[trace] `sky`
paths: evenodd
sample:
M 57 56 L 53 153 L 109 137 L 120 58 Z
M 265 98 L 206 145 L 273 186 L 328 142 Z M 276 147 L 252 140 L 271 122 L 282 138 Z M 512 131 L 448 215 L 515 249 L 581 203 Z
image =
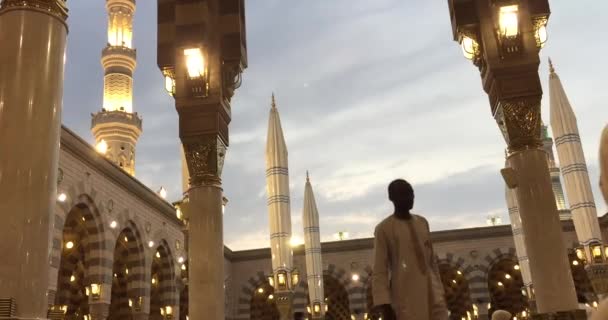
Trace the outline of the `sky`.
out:
M 488 215 L 498 216 L 508 223 L 504 186 L 499 170 L 504 166 L 504 141 L 491 114 L 487 97 L 482 88 L 478 70 L 462 55 L 459 45 L 453 41 L 447 0 L 419 1 L 407 0 L 246 0 L 246 7 L 249 68 L 244 71 L 242 86 L 233 98 L 229 148 L 222 176 L 225 196 L 229 199 L 224 218 L 224 241 L 233 250 L 267 247 L 269 242 L 265 184 L 265 144 L 271 93 L 275 93 L 289 153 L 292 228 L 295 238 L 303 238 L 302 209 L 306 170 L 310 171 L 320 216 L 322 241 L 332 241 L 338 231 L 348 232 L 351 238 L 371 237 L 376 224 L 393 211 L 386 194 L 387 184 L 395 178 L 405 178 L 414 185 L 416 196 L 415 212 L 428 218 L 432 231 L 485 226 Z M 593 0 L 553 0 L 548 43 L 542 51 L 540 73 L 544 88 L 543 119 L 549 123 L 547 57 L 551 57 L 576 113 L 599 215 L 607 211 L 598 189 L 597 151 L 600 133 L 608 118 L 605 104 L 608 100 L 605 32 L 608 21 L 598 15 L 608 11 L 608 2 Z M 172 98 L 164 91 L 163 79 L 156 65 L 156 0 L 138 0 L 134 27 L 134 45 L 137 49 L 138 66 L 134 75 L 134 109 L 143 119 L 143 133 L 137 145 L 136 177 L 153 190 L 164 186 L 168 191 L 170 201 L 178 200 L 182 191 L 177 115 Z M 101 50 L 107 43 L 105 1 L 80 1 L 69 1 L 70 13 L 63 115 L 63 123 L 90 143 L 94 141 L 90 129 L 91 113 L 101 111 L 104 73 L 100 64 Z

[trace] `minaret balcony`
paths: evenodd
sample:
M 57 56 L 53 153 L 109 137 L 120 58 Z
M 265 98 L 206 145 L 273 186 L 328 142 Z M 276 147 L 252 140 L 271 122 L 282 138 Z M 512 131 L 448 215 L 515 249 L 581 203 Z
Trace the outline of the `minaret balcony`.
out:
M 130 113 L 122 111 L 107 111 L 103 110 L 92 115 L 92 127 L 95 127 L 99 125 L 118 123 L 135 127 L 141 131 L 142 127 L 142 120 L 140 116 L 136 113 Z
M 107 45 L 102 51 L 102 58 L 106 58 L 107 56 L 114 55 L 125 55 L 130 57 L 131 59 L 136 60 L 136 49 L 134 49 L 124 46 L 115 46 Z

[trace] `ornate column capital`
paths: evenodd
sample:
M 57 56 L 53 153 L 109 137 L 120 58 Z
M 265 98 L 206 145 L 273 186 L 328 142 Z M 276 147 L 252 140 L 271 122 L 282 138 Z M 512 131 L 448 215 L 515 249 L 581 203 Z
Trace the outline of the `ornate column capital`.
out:
M 589 279 L 591 283 L 595 293 L 601 296 L 604 296 L 608 294 L 608 264 L 604 263 L 599 264 L 590 264 L 585 267 L 586 272 Z
M 191 187 L 210 186 L 221 187 L 221 175 L 227 148 L 222 139 L 217 135 L 204 135 L 182 138 L 186 160 L 190 175 L 190 183 Z
M 29 9 L 44 12 L 56 17 L 65 22 L 68 16 L 68 11 L 66 3 L 66 0 L 3 0 L 0 5 L 0 14 L 10 10 L 21 9 Z
M 542 147 L 541 134 L 541 96 L 528 96 L 518 98 L 506 99 L 499 102 L 494 116 L 508 146 L 509 152 L 515 152 L 527 149 L 533 149 Z

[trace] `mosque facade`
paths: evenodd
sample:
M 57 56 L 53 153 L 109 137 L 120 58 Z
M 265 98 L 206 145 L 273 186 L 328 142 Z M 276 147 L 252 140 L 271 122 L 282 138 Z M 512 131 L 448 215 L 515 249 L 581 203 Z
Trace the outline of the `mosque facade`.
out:
M 57 185 L 57 197 L 49 239 L 50 247 L 48 273 L 48 318 L 94 320 L 111 319 L 158 320 L 171 319 L 188 320 L 188 300 L 188 217 L 181 207 L 188 199 L 173 205 L 135 178 L 136 143 L 143 130 L 142 118 L 133 110 L 133 74 L 136 64 L 136 51 L 132 44 L 132 25 L 135 8 L 135 0 L 107 0 L 108 22 L 108 42 L 102 53 L 102 65 L 104 69 L 104 94 L 102 110 L 92 115 L 91 129 L 95 139 L 95 146 L 91 146 L 68 128 L 62 127 Z M 371 285 L 373 238 L 319 243 L 319 216 L 323 216 L 323 208 L 316 208 L 313 192 L 314 181 L 306 180 L 306 226 L 292 226 L 290 219 L 287 146 L 284 140 L 276 104 L 273 97 L 267 149 L 267 169 L 269 220 L 272 232 L 268 239 L 273 248 L 238 251 L 224 249 L 224 269 L 226 320 L 279 320 L 281 307 L 302 318 L 315 318 L 315 314 L 338 320 L 362 320 L 367 318 L 372 306 Z M 451 319 L 486 319 L 493 310 L 506 309 L 523 317 L 533 306 L 533 291 L 523 290 L 529 286 L 523 262 L 528 258 L 517 247 L 517 230 L 508 224 L 488 227 L 432 232 L 432 237 Z M 553 140 L 544 128 L 543 137 L 566 246 L 579 302 L 591 306 L 597 299 L 583 266 L 584 262 L 574 251 L 579 242 L 560 178 L 566 173 L 560 171 L 553 153 Z M 0 318 L 14 318 L 16 308 L 29 308 L 4 295 L 0 287 Z M 292 247 L 288 243 L 293 227 L 305 228 L 306 244 Z M 598 218 L 600 232 L 590 232 L 592 236 L 608 242 L 608 214 Z M 583 170 L 584 163 L 576 156 L 567 173 Z M 568 143 L 574 134 L 569 132 L 559 137 L 559 143 Z M 578 197 L 588 202 L 588 193 Z M 188 176 L 185 166 L 183 175 Z

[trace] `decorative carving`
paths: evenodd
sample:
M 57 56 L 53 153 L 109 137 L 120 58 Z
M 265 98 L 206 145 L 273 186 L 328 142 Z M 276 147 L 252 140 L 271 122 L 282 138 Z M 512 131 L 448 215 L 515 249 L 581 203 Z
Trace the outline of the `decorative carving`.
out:
M 500 101 L 496 111 L 495 118 L 509 147 L 509 152 L 514 152 L 527 149 L 538 148 L 542 146 L 541 135 L 540 96 L 533 96 Z
M 68 16 L 68 11 L 65 0 L 4 0 L 0 5 L 0 12 L 7 10 L 22 8 L 23 9 L 31 9 L 48 13 L 60 19 L 65 22 Z
M 595 293 L 602 296 L 608 294 L 608 264 L 602 264 L 591 264 L 586 266 L 585 269 L 588 277 L 591 283 Z
M 221 186 L 221 172 L 226 151 L 226 146 L 220 138 L 216 135 L 203 136 L 191 137 L 183 140 L 185 155 L 190 175 L 190 183 L 192 187 L 203 186 Z
M 57 181 L 57 185 L 61 184 L 61 181 L 62 183 L 64 177 L 64 173 L 62 169 L 60 167 L 58 170 Z

